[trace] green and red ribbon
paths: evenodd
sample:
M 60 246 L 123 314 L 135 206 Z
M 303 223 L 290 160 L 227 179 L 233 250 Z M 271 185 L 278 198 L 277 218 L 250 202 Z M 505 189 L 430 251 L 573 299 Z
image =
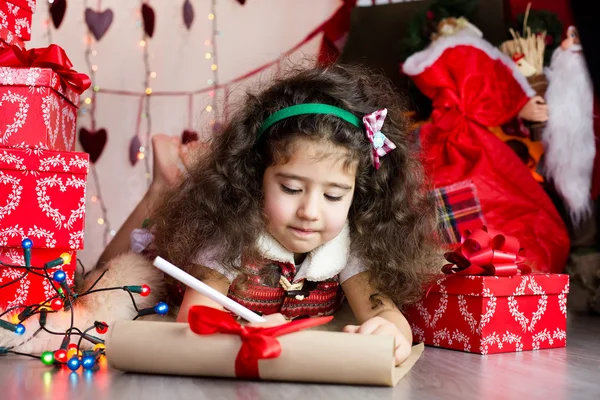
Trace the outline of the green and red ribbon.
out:
M 27 68 L 47 68 L 51 69 L 60 77 L 61 85 L 70 89 L 77 94 L 81 94 L 91 86 L 91 79 L 85 74 L 77 72 L 72 69 L 73 65 L 63 49 L 57 45 L 52 44 L 45 48 L 22 49 L 14 45 L 4 49 L 0 50 L 0 67 Z
M 485 226 L 472 232 L 466 230 L 463 242 L 456 250 L 445 254 L 445 258 L 451 264 L 446 264 L 441 270 L 446 274 L 469 275 L 513 276 L 519 274 L 527 274 L 531 273 L 531 268 L 525 264 L 524 249 L 520 247 L 520 243 L 515 237 L 506 235 Z
M 281 345 L 276 337 L 325 324 L 331 321 L 333 316 L 301 319 L 273 327 L 252 327 L 239 324 L 230 313 L 210 307 L 196 305 L 190 308 L 188 318 L 190 328 L 194 333 L 202 335 L 221 334 L 237 335 L 241 338 L 242 344 L 235 361 L 235 373 L 237 378 L 260 379 L 258 360 L 277 358 L 282 353 Z

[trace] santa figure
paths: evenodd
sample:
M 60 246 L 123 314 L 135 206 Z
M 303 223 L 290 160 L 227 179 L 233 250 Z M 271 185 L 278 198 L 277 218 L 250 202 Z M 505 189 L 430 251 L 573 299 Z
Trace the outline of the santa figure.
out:
M 547 272 L 559 272 L 563 270 L 570 248 L 567 230 L 549 197 L 511 148 L 490 132 L 490 127 L 498 127 L 517 116 L 529 121 L 547 121 L 547 108 L 542 98 L 537 96 L 513 60 L 482 38 L 481 32 L 462 17 L 455 21 L 441 21 L 436 37 L 426 49 L 409 57 L 403 65 L 403 72 L 412 78 L 417 86 L 433 103 L 433 111 L 429 122 L 421 126 L 420 132 L 425 165 L 435 185 L 441 187 L 467 180 L 475 184 L 484 217 L 488 226 L 518 238 L 525 249 L 528 261 L 534 269 Z
M 576 227 L 591 214 L 591 203 L 590 192 L 596 147 L 595 143 L 593 111 L 594 99 L 592 82 L 589 76 L 576 29 L 575 27 L 569 27 L 566 38 L 553 54 L 550 67 L 546 71 L 549 81 L 546 97 L 549 110 L 549 120 L 543 132 L 543 140 L 545 147 L 545 176 L 552 182 L 564 201 L 573 223 Z

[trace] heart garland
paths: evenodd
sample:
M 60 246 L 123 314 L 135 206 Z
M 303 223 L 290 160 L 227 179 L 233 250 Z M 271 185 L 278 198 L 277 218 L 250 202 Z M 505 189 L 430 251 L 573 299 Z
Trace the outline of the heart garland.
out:
M 192 142 L 197 141 L 199 140 L 199 136 L 197 132 L 190 130 L 184 130 L 182 134 L 182 144 L 185 145 Z
M 153 37 L 155 26 L 155 13 L 152 7 L 148 3 L 143 3 L 141 8 L 141 12 L 142 16 L 144 29 L 147 36 L 151 38 Z
M 113 19 L 113 12 L 111 9 L 107 9 L 102 12 L 98 12 L 88 7 L 85 11 L 85 21 L 90 31 L 97 41 L 101 39 L 107 31 L 112 23 Z
M 67 4 L 66 0 L 55 0 L 50 5 L 49 9 L 54 27 L 57 29 L 59 28 L 64 18 L 66 11 Z
M 130 143 L 129 152 L 129 159 L 132 166 L 135 166 L 136 164 L 139 160 L 138 155 L 140 151 L 141 143 L 141 142 L 138 135 L 137 135 L 132 138 L 132 139 Z
M 89 154 L 91 163 L 94 164 L 96 163 L 103 151 L 106 145 L 107 141 L 107 133 L 106 129 L 102 128 L 96 131 L 90 131 L 85 128 L 81 128 L 79 132 L 79 140 L 85 152 Z
M 192 5 L 189 0 L 185 0 L 183 6 L 183 20 L 185 25 L 188 30 L 190 29 L 194 19 L 194 10 Z

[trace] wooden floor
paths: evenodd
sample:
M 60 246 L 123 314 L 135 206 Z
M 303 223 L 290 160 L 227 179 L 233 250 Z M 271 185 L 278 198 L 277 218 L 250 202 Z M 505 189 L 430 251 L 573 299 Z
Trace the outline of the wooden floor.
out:
M 186 378 L 125 374 L 104 368 L 94 373 L 72 373 L 65 369 L 56 371 L 38 361 L 9 356 L 0 358 L 0 399 L 162 399 L 233 399 L 238 400 L 275 399 L 281 400 L 292 399 L 458 399 L 462 400 L 539 399 L 547 400 L 564 399 L 600 399 L 600 317 L 570 315 L 568 321 L 568 348 L 484 356 L 427 347 L 421 359 L 396 388 L 380 388 L 327 385 L 269 383 L 250 382 L 216 379 Z

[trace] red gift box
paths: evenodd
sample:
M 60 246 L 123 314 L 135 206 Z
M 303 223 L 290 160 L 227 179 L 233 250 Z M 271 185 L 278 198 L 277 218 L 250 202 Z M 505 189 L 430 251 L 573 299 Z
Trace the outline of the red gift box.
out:
M 20 146 L 39 147 L 52 150 L 73 151 L 75 147 L 77 116 L 77 110 L 79 102 L 79 95 L 68 88 L 63 88 L 58 75 L 52 69 L 42 68 L 20 68 L 0 67 L 0 146 Z
M 566 345 L 566 330 L 567 294 L 569 290 L 569 276 L 564 274 L 531 274 L 529 275 L 500 276 L 447 275 L 442 277 L 429 289 L 425 298 L 407 310 L 406 316 L 412 328 L 414 340 L 423 342 L 428 345 L 476 353 L 485 354 L 563 347 Z
M 32 240 L 34 248 L 65 249 L 83 249 L 84 234 L 86 181 L 89 163 L 88 153 L 74 152 L 60 152 L 26 148 L 2 148 L 0 152 L 0 247 L 20 247 L 23 238 L 28 237 Z
M 0 26 L 0 49 L 6 48 L 12 46 L 17 46 L 22 49 L 26 48 L 25 47 L 24 42 L 18 38 L 15 34 L 7 29 Z
M 0 2 L 0 26 L 4 27 L 12 32 L 22 40 L 27 41 L 31 39 L 32 16 L 35 9 L 35 0 L 5 0 Z
M 24 278 L 19 280 L 0 289 L 0 310 L 6 309 L 22 305 L 28 305 L 39 304 L 50 298 L 55 296 L 56 292 L 47 278 L 29 272 Z M 66 281 L 69 286 L 73 286 L 76 263 L 76 251 L 70 251 L 51 249 L 31 249 L 31 266 L 36 267 L 42 267 L 45 263 L 59 258 L 62 253 L 68 253 L 72 256 L 70 264 L 48 269 L 48 273 L 51 277 L 56 270 L 62 269 L 66 275 Z M 0 248 L 0 262 L 11 265 L 24 266 L 25 264 L 22 248 Z M 26 271 L 24 268 L 11 268 L 0 265 L 0 286 L 21 278 Z M 22 312 L 22 309 L 17 309 L 16 313 Z M 41 269 L 34 272 L 42 273 Z M 58 284 L 54 284 L 58 289 Z

